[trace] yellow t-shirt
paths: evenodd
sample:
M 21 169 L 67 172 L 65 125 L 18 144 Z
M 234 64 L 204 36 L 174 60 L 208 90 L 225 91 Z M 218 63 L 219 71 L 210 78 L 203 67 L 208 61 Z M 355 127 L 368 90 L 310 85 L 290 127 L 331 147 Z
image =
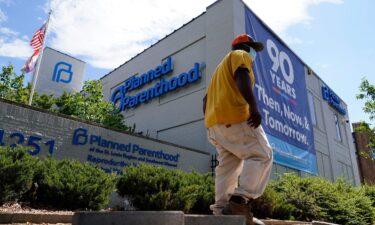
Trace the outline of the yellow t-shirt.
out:
M 252 86 L 254 86 L 254 77 L 252 69 L 250 57 L 246 51 L 240 50 L 234 50 L 226 55 L 218 66 L 213 74 L 207 91 L 207 95 L 205 117 L 205 126 L 208 128 L 218 124 L 228 124 L 239 123 L 245 121 L 249 118 L 249 106 L 237 87 L 235 79 L 235 71 L 239 68 L 247 68 L 251 79 Z

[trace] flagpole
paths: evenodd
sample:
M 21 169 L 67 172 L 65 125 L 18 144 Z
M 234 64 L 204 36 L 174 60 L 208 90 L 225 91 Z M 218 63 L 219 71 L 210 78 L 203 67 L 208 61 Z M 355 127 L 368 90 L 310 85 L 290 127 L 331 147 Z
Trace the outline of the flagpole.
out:
M 32 105 L 33 98 L 35 90 L 35 88 L 37 80 L 39 73 L 39 69 L 40 65 L 43 55 L 44 49 L 44 45 L 46 40 L 48 29 L 49 22 L 52 11 L 53 10 L 50 10 L 48 16 L 48 18 L 46 24 L 46 28 L 42 45 L 40 55 L 38 58 L 36 66 L 36 71 L 35 69 L 32 81 L 32 85 L 29 98 L 28 105 Z

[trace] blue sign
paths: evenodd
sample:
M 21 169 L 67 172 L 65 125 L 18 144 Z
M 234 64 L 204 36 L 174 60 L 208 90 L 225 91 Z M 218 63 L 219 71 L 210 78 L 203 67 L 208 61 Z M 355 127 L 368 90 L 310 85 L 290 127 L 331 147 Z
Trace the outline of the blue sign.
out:
M 130 163 L 123 160 L 126 160 L 134 163 L 143 162 L 177 168 L 180 158 L 180 153 L 172 154 L 168 153 L 163 150 L 158 150 L 148 149 L 133 143 L 125 143 L 117 142 L 112 140 L 106 139 L 99 135 L 89 134 L 87 128 L 79 128 L 74 130 L 72 141 L 72 145 L 80 145 L 84 146 L 86 145 L 90 146 L 89 153 L 86 160 L 95 164 L 99 164 L 103 165 L 121 167 L 127 166 Z M 111 169 L 101 167 L 107 172 L 123 173 L 117 168 L 110 167 Z M 105 156 L 114 158 L 107 159 Z
M 52 81 L 57 82 L 57 83 L 60 82 L 67 83 L 67 84 L 71 82 L 73 77 L 72 66 L 71 64 L 62 61 L 57 63 L 56 63 L 52 77 Z M 64 78 L 63 74 L 66 74 L 65 79 L 62 78 Z
M 167 74 L 171 73 L 173 71 L 172 62 L 172 57 L 168 57 L 166 61 L 162 65 L 158 66 L 154 69 L 152 69 L 145 73 L 140 76 L 134 76 L 124 81 L 123 85 L 118 87 L 112 91 L 111 100 L 119 111 L 124 111 L 129 108 L 133 108 L 143 103 L 145 103 L 157 97 L 158 97 L 194 82 L 198 81 L 201 77 L 200 68 L 201 65 L 199 63 L 195 63 L 192 69 L 187 72 L 181 73 L 179 76 L 166 80 L 162 77 Z M 156 79 L 160 79 L 160 82 L 157 83 L 152 87 L 138 93 L 132 96 L 126 94 L 130 91 L 142 88 L 146 84 L 150 83 Z
M 246 32 L 259 41 L 263 43 L 265 48 L 262 52 L 259 52 L 253 67 L 256 82 L 254 90 L 258 105 L 263 117 L 262 124 L 274 153 L 274 159 L 276 163 L 283 165 L 313 174 L 317 174 L 316 157 L 314 146 L 313 128 L 311 126 L 311 119 L 308 104 L 304 65 L 296 55 L 270 30 L 254 14 L 251 10 L 245 7 L 246 28 Z
M 327 86 L 322 86 L 322 95 L 323 99 L 329 103 L 333 108 L 337 110 L 340 114 L 345 115 L 346 115 L 346 112 L 345 108 L 341 105 L 341 101 L 339 97 Z

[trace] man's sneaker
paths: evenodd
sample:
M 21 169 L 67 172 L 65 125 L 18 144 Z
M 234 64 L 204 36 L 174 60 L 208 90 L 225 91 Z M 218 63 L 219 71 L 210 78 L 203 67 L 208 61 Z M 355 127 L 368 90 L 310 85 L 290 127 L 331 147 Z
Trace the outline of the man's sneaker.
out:
M 223 213 L 225 215 L 244 215 L 246 219 L 246 224 L 249 225 L 255 225 L 253 221 L 253 215 L 251 212 L 250 204 L 248 203 L 252 202 L 246 199 L 241 196 L 232 195 L 229 201 L 225 207 L 224 206 Z

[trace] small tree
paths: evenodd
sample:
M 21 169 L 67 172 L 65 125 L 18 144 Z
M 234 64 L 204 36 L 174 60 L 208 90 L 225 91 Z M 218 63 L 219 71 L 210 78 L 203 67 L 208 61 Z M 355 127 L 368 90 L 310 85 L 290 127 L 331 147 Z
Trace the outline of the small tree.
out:
M 361 84 L 359 88 L 360 92 L 357 96 L 357 99 L 365 100 L 365 103 L 363 109 L 364 112 L 369 115 L 370 121 L 374 121 L 375 119 L 375 86 L 369 83 L 369 81 L 365 79 L 363 79 Z M 361 122 L 359 126 L 355 129 L 355 131 L 365 133 L 368 135 L 370 141 L 369 142 L 368 147 L 374 151 L 375 149 L 375 126 L 371 127 L 371 125 L 364 122 Z
M 113 103 L 107 102 L 103 100 L 103 88 L 100 81 L 96 80 L 89 80 L 84 82 L 83 90 L 79 93 L 68 93 L 64 92 L 60 97 L 56 99 L 57 112 L 77 117 L 82 119 L 99 123 L 110 127 L 119 129 L 124 130 L 128 130 L 128 128 L 123 122 L 123 115 L 119 112 L 117 112 L 113 106 Z
M 369 81 L 365 79 L 363 79 L 359 89 L 361 91 L 360 92 L 357 96 L 358 99 L 365 100 L 365 104 L 363 108 L 364 112 L 368 114 L 369 114 L 370 121 L 375 119 L 375 86 L 369 83 Z
M 103 88 L 100 80 L 89 80 L 84 82 L 83 90 L 79 93 L 70 93 L 64 92 L 59 98 L 52 95 L 34 93 L 32 105 L 36 107 L 57 112 L 90 121 L 100 123 L 109 127 L 127 131 L 130 129 L 124 124 L 124 119 L 122 114 L 114 109 L 113 103 L 104 101 L 103 98 Z M 11 64 L 7 66 L 3 66 L 0 75 L 0 97 L 15 102 L 27 104 L 28 102 L 31 90 L 31 85 L 30 83 L 24 88 L 24 74 L 18 75 L 14 72 L 14 68 Z
M 10 63 L 10 65 L 2 67 L 2 71 L 0 74 L 0 98 L 2 98 L 20 103 L 26 104 L 28 103 L 31 90 L 31 83 L 28 83 L 24 88 L 24 82 L 25 76 L 24 74 L 18 75 L 14 72 L 14 68 Z M 32 105 L 39 108 L 50 110 L 54 103 L 55 99 L 53 95 L 45 95 L 47 94 L 38 95 L 38 93 L 35 93 L 33 103 Z
M 23 82 L 24 84 L 24 74 L 18 75 L 13 71 L 15 69 L 14 68 L 11 64 L 7 66 L 3 66 L 0 75 L 0 98 L 2 98 L 22 103 L 27 103 L 29 94 L 29 88 L 31 88 L 31 86 L 24 87 Z
M 37 93 L 35 93 L 33 97 L 34 99 L 32 105 L 43 109 L 50 110 L 52 109 L 54 104 L 55 104 L 56 99 L 53 94 L 49 95 L 48 95 L 44 93 L 41 95 L 40 95 Z

